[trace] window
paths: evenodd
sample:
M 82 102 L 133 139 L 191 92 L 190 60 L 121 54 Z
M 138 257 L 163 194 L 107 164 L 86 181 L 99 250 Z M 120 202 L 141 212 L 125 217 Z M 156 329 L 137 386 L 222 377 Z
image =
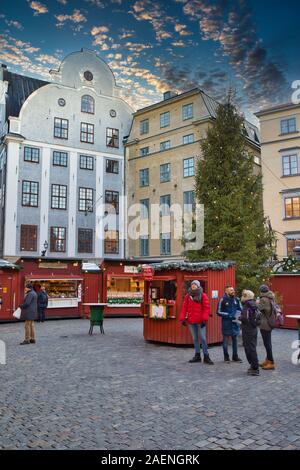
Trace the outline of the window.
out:
M 67 186 L 63 185 L 52 184 L 51 197 L 51 208 L 54 209 L 66 210 L 67 208 Z
M 142 147 L 144 148 L 140 148 L 140 156 L 143 157 L 149 154 L 149 147 Z
M 161 128 L 168 127 L 170 124 L 170 112 L 165 112 L 161 114 L 160 115 L 160 126 Z
M 92 124 L 82 122 L 81 124 L 80 139 L 81 142 L 93 144 L 94 142 L 94 125 Z
M 114 213 L 118 214 L 119 212 L 119 192 L 107 190 L 106 192 L 105 190 L 105 202 L 107 205 L 106 209 L 108 213 Z
M 160 254 L 163 255 L 167 255 L 171 254 L 171 246 L 170 233 L 162 233 L 160 237 Z
M 50 230 L 50 251 L 53 252 L 66 252 L 66 228 L 64 227 L 51 227 Z
M 24 161 L 36 163 L 39 163 L 40 150 L 39 148 L 25 147 L 24 150 Z
M 142 235 L 140 238 L 140 256 L 149 256 L 149 237 L 146 235 Z
M 294 256 L 295 254 L 293 250 L 296 246 L 300 246 L 300 235 L 297 237 L 299 238 L 287 239 L 287 255 L 290 256 Z
M 296 118 L 290 118 L 288 119 L 282 119 L 281 122 L 281 134 L 287 134 L 292 133 L 297 131 L 296 126 Z
M 95 110 L 95 104 L 94 99 L 92 96 L 88 95 L 84 95 L 81 99 L 81 112 L 92 114 L 94 114 Z
M 79 228 L 78 231 L 78 252 L 81 253 L 93 253 L 93 230 L 91 229 Z
M 56 118 L 55 116 L 54 121 L 54 137 L 62 139 L 68 139 L 68 127 L 69 121 L 66 119 Z
M 94 168 L 94 158 L 90 156 L 82 155 L 80 155 L 80 169 L 91 170 L 95 169 Z
M 183 193 L 184 211 L 184 212 L 188 213 L 195 212 L 195 192 L 193 191 L 186 191 Z
M 119 172 L 119 162 L 116 160 L 112 160 L 106 159 L 106 171 L 107 173 L 111 173 L 118 174 Z
M 140 201 L 140 215 L 141 219 L 145 219 L 149 218 L 149 199 L 143 199 L 141 200 Z
M 293 197 L 291 198 L 286 198 L 285 201 L 285 217 L 288 218 L 300 217 L 300 197 Z
M 170 181 L 170 164 L 168 163 L 166 164 L 164 164 L 160 165 L 160 182 L 166 182 Z
M 149 119 L 146 119 L 140 122 L 140 133 L 141 135 L 146 134 L 149 132 Z
M 55 151 L 53 153 L 53 164 L 54 166 L 58 166 L 67 167 L 68 157 L 67 153 L 63 152 Z
M 108 147 L 119 148 L 119 130 L 117 129 L 111 128 L 107 128 L 106 131 L 106 146 Z
M 182 106 L 182 119 L 185 120 L 192 118 L 193 118 L 193 104 L 191 103 L 192 104 L 187 104 Z
M 195 175 L 194 168 L 194 158 L 192 157 L 193 158 L 184 159 L 183 162 L 183 176 L 186 177 L 194 176 Z
M 140 187 L 144 187 L 149 186 L 149 170 L 148 168 L 146 169 L 142 169 L 139 171 L 140 183 Z
M 20 242 L 20 251 L 37 251 L 37 226 L 35 225 L 21 225 Z
M 80 211 L 89 212 L 93 212 L 93 189 L 80 187 L 79 190 L 79 205 L 78 210 Z
M 298 174 L 298 159 L 297 155 L 287 155 L 289 156 L 284 156 L 282 157 L 283 171 L 283 176 L 287 176 L 296 175 Z
M 119 252 L 119 231 L 110 230 L 106 230 L 105 233 L 104 246 L 104 250 L 105 254 L 118 254 Z
M 169 139 L 168 141 L 164 141 L 160 143 L 160 150 L 163 151 L 169 149 L 170 149 L 171 145 L 171 143 Z
M 164 216 L 168 216 L 170 215 L 171 197 L 170 195 L 164 195 L 160 197 L 160 207 L 161 215 Z
M 194 134 L 191 134 L 183 136 L 183 144 L 186 145 L 184 144 L 189 144 L 194 142 Z
M 23 181 L 22 184 L 22 206 L 31 207 L 38 207 L 39 189 L 39 184 L 38 182 L 28 181 Z

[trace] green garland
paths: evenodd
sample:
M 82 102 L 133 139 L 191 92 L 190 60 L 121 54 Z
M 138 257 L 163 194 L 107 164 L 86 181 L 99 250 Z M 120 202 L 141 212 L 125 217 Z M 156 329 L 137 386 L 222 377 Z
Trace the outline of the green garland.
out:
M 155 271 L 172 270 L 177 270 L 195 272 L 211 270 L 217 271 L 226 270 L 227 268 L 235 265 L 235 263 L 231 261 L 207 261 L 191 263 L 192 262 L 179 262 L 172 261 L 168 262 L 156 263 L 149 264 Z M 138 268 L 139 273 L 143 270 L 140 264 Z

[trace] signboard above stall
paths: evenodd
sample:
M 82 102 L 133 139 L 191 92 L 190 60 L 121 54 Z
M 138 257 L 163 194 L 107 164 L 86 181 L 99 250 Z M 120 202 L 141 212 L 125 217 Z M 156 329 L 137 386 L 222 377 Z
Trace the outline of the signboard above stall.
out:
M 153 280 L 154 276 L 154 268 L 152 266 L 148 265 L 142 265 L 141 268 L 143 276 L 145 280 L 149 281 Z

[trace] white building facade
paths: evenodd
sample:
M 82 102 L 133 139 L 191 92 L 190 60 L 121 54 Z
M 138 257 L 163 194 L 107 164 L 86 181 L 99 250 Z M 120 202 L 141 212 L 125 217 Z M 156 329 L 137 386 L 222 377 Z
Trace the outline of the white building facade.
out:
M 66 57 L 58 70 L 50 71 L 52 82 L 45 82 L 11 73 L 2 65 L 0 85 L 0 130 L 2 138 L 0 152 L 0 256 L 6 258 L 37 257 L 97 260 L 104 258 L 124 258 L 123 234 L 125 217 L 123 201 L 124 189 L 124 159 L 123 138 L 129 135 L 132 118 L 132 108 L 120 98 L 120 88 L 116 85 L 114 76 L 109 66 L 92 51 L 82 50 Z

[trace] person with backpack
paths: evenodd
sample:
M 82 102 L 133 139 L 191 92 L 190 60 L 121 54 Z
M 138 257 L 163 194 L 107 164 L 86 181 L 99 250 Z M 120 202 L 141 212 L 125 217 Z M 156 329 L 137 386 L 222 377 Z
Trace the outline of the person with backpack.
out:
M 260 364 L 260 367 L 265 370 L 271 370 L 275 369 L 275 366 L 272 349 L 272 331 L 276 325 L 277 311 L 276 313 L 275 294 L 271 291 L 267 285 L 262 285 L 260 288 L 260 294 L 259 299 L 257 305 L 262 314 L 262 318 L 260 328 L 260 330 L 266 352 L 266 358 L 264 362 Z
M 183 326 L 188 325 L 193 339 L 195 350 L 195 356 L 188 362 L 192 363 L 201 362 L 200 344 L 202 344 L 203 354 L 204 352 L 204 358 L 203 362 L 210 365 L 214 364 L 212 360 L 210 359 L 206 340 L 206 325 L 210 312 L 210 308 L 208 296 L 204 293 L 199 281 L 195 280 L 191 282 L 191 286 L 184 298 L 180 316 L 180 320 Z
M 242 306 L 242 310 L 240 318 L 241 322 L 242 334 L 243 343 L 247 359 L 250 365 L 250 367 L 247 372 L 248 375 L 255 376 L 259 376 L 259 366 L 257 352 L 257 343 L 258 327 L 261 321 L 261 314 L 254 300 L 255 295 L 252 291 L 248 290 L 243 290 L 241 300 Z
M 37 297 L 38 315 L 38 322 L 44 322 L 45 320 L 45 312 L 48 305 L 48 296 L 47 294 L 44 286 L 43 285 L 40 289 L 40 290 Z
M 231 336 L 232 342 L 232 346 L 233 350 L 232 357 L 232 361 L 241 363 L 242 359 L 238 355 L 238 347 L 237 338 L 240 332 L 240 325 L 238 319 L 242 311 L 242 307 L 239 298 L 235 294 L 235 290 L 233 286 L 227 285 L 225 291 L 224 295 L 219 302 L 217 311 L 217 315 L 222 318 L 223 349 L 224 356 L 224 360 L 226 363 L 230 363 L 228 348 L 229 339 Z

